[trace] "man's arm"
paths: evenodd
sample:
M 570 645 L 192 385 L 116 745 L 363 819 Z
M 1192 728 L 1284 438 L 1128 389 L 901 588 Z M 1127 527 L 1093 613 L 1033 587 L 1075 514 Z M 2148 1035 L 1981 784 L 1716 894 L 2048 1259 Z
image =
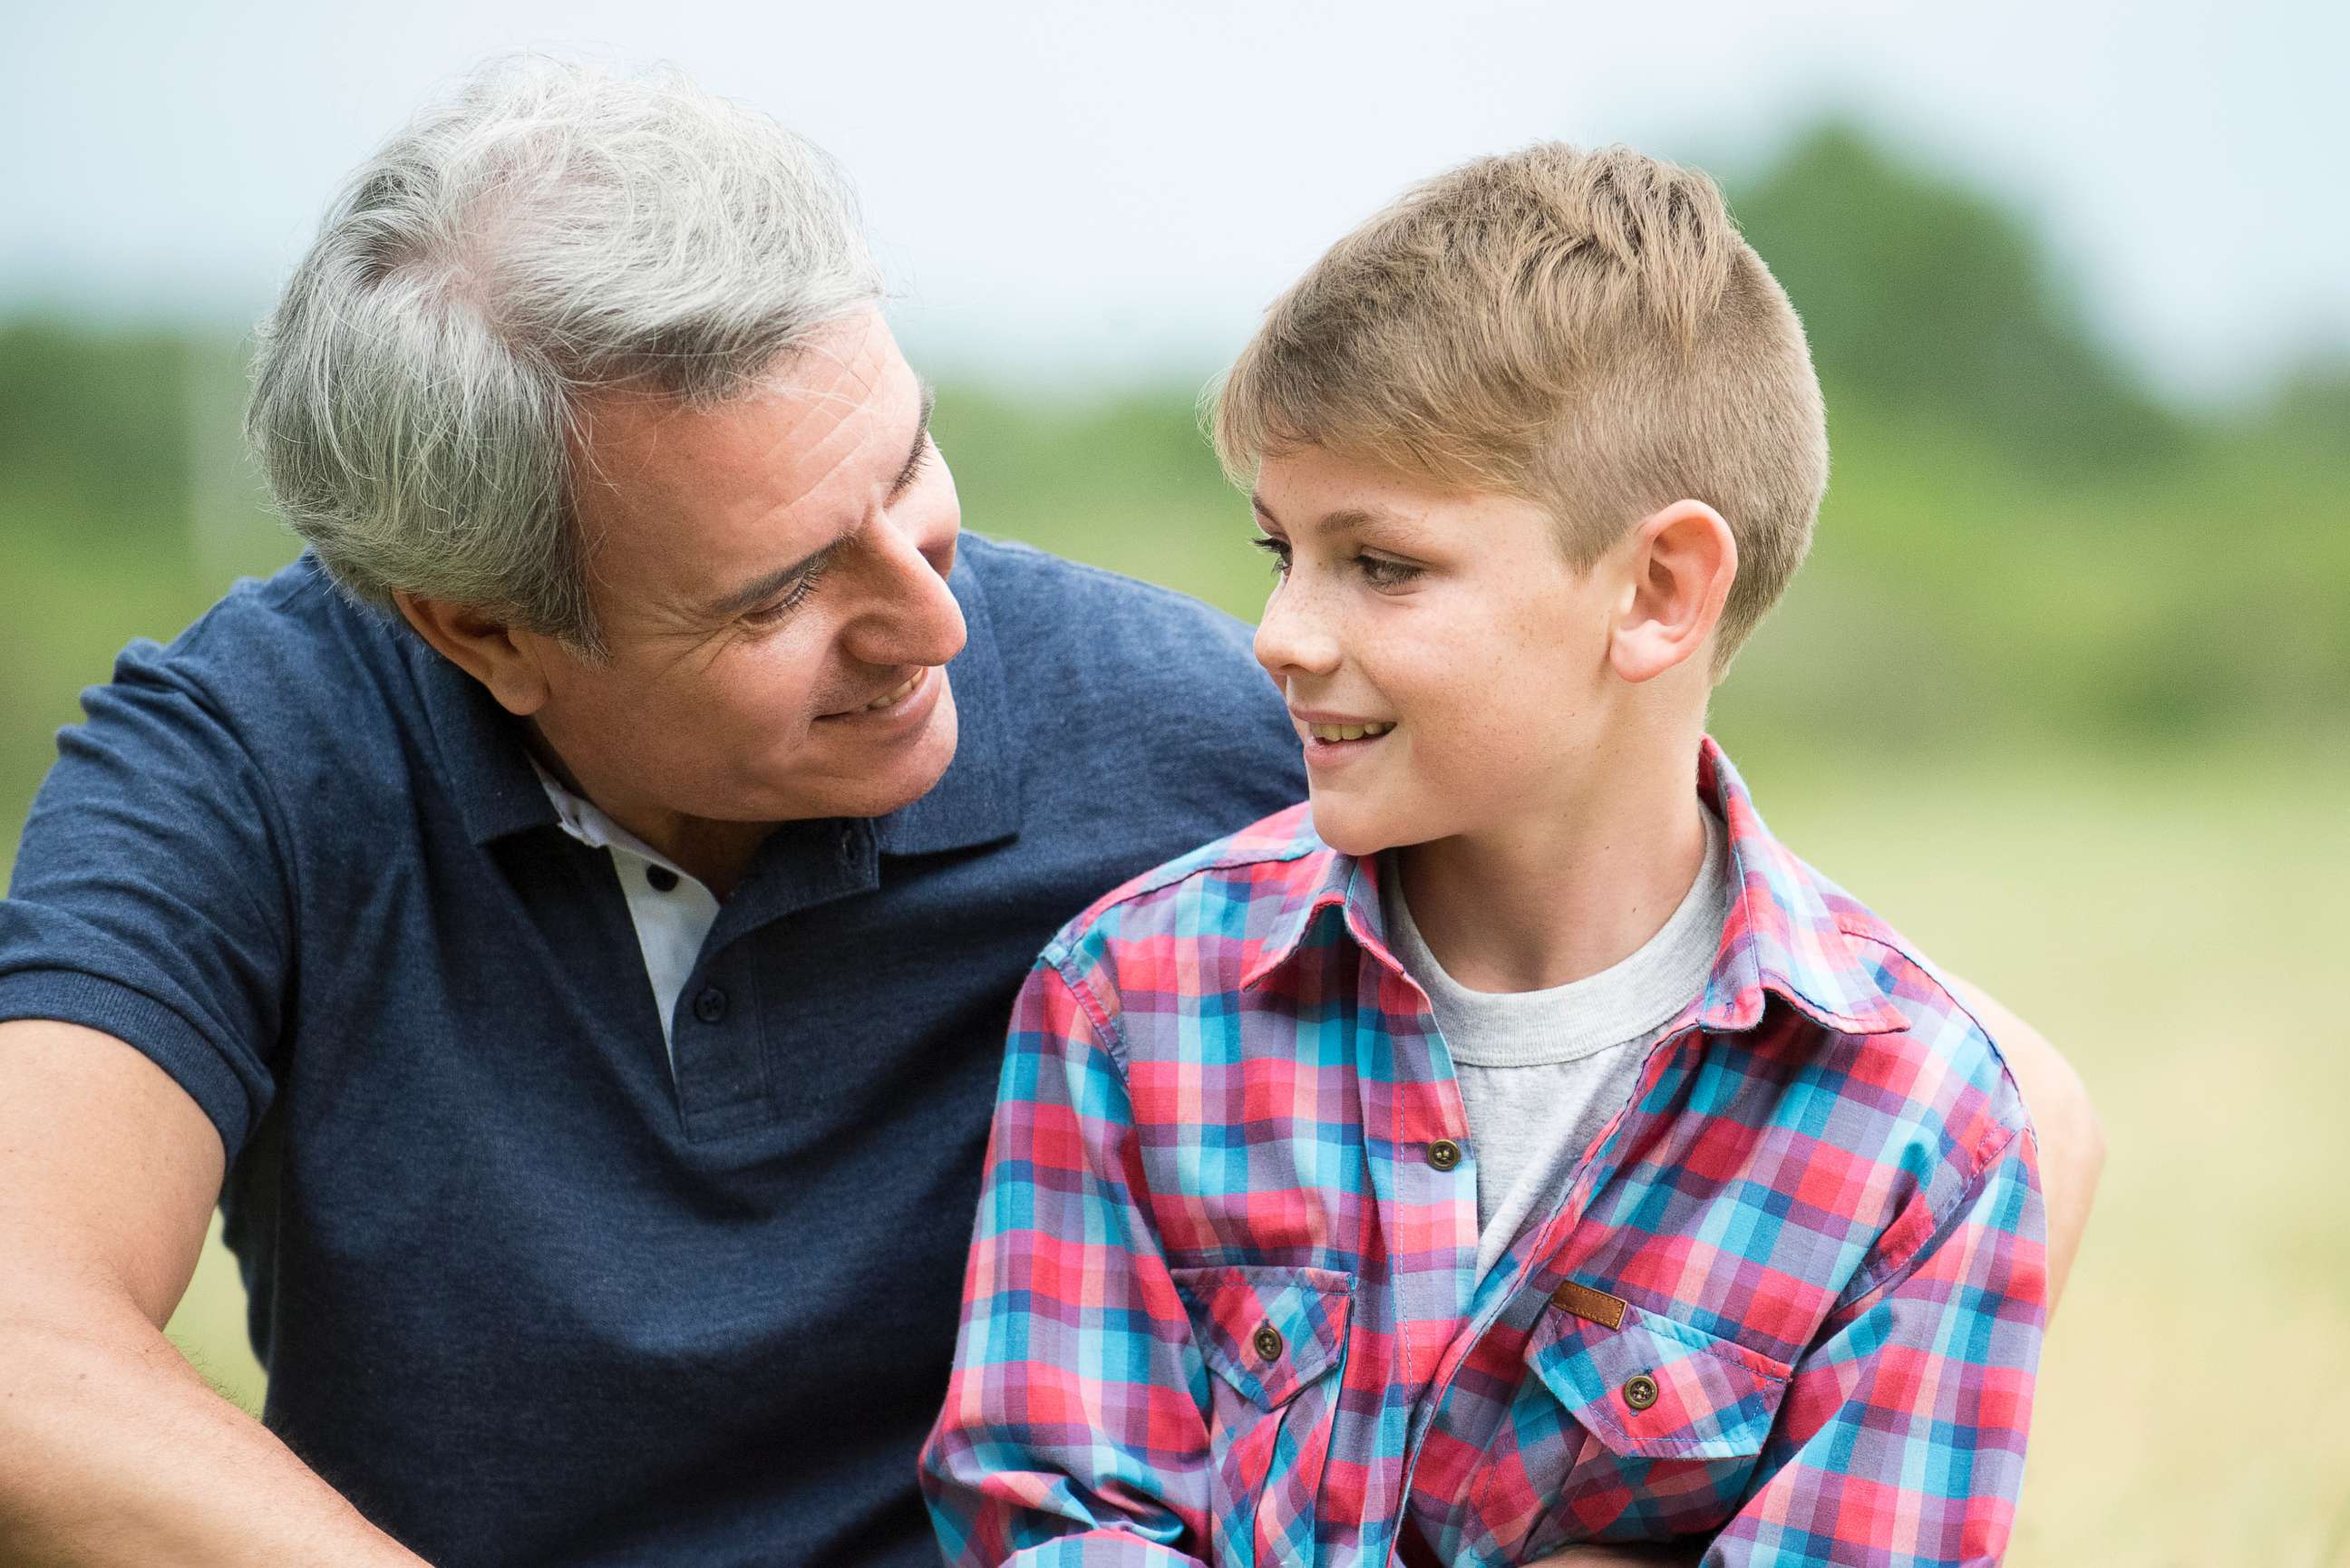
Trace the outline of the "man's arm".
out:
M 184 1568 L 420 1568 L 422 1562 L 376 1530 L 262 1426 L 211 1390 L 161 1332 L 190 1281 L 223 1177 L 221 1136 L 193 1100 L 142 1054 L 110 1036 L 61 1023 L 0 1022 L 0 1563 L 32 1565 L 181 1565 Z

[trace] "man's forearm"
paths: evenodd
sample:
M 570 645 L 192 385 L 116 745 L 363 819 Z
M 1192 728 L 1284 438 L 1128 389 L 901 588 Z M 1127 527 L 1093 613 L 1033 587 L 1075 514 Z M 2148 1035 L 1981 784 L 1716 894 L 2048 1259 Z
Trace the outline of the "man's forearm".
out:
M 422 1568 L 422 1562 L 370 1524 L 260 1424 L 210 1390 L 163 1335 L 126 1304 L 88 1303 L 88 1311 L 66 1316 L 53 1299 L 28 1312 L 22 1302 L 0 1302 L 0 1563 L 118 1568 Z

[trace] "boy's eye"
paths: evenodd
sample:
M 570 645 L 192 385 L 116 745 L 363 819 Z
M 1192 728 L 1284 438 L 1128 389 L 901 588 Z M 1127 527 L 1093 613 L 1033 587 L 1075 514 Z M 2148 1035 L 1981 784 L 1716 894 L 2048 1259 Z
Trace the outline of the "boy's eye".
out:
M 1395 587 L 1409 582 L 1422 574 L 1424 567 L 1375 556 L 1359 554 L 1355 559 L 1367 582 L 1375 587 Z
M 1287 576 L 1291 566 L 1291 547 L 1287 541 L 1269 536 L 1260 535 L 1252 540 L 1253 545 L 1272 557 L 1272 569 L 1276 578 Z

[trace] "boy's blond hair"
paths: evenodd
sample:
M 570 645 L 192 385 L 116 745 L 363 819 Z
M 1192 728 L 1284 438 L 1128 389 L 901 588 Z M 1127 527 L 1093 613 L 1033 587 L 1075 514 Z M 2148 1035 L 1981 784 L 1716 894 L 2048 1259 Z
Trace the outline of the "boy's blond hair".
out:
M 1278 299 L 1213 396 L 1211 432 L 1228 472 L 1245 487 L 1266 454 L 1309 446 L 1444 488 L 1509 493 L 1550 511 L 1570 558 L 1586 567 L 1641 518 L 1679 499 L 1705 501 L 1729 522 L 1741 558 L 1716 641 L 1715 674 L 1779 597 L 1804 555 L 1827 474 L 1823 403 L 1801 327 L 1783 290 L 1740 234 L 1709 176 L 1616 146 L 1592 152 L 1548 142 L 1466 164 L 1418 186 L 1339 242 Z

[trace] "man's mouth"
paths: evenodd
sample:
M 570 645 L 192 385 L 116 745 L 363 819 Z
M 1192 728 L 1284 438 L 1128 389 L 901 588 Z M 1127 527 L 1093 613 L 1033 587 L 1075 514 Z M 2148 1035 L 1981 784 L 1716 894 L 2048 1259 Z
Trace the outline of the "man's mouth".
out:
M 904 702 L 920 690 L 925 679 L 931 672 L 931 666 L 919 668 L 903 682 L 868 702 L 854 708 L 841 710 L 825 716 L 834 718 L 847 718 L 885 711 Z
M 908 698 L 918 689 L 928 671 L 926 668 L 917 670 L 906 681 L 864 706 L 862 711 L 878 711 L 893 706 Z

